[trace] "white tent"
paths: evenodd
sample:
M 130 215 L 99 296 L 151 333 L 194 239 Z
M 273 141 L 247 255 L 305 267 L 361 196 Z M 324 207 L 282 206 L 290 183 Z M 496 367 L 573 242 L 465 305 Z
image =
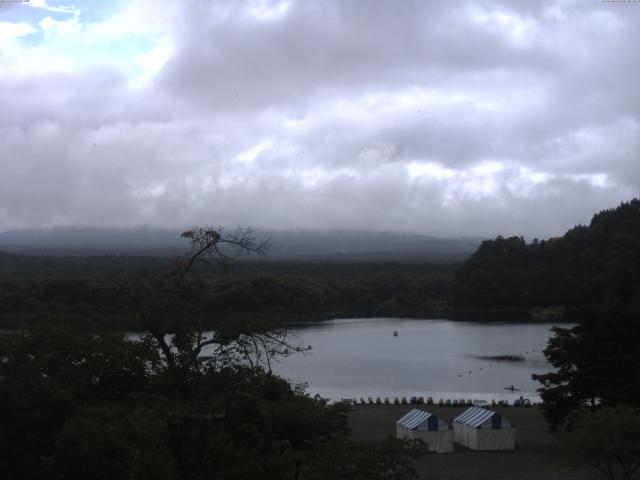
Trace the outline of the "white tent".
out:
M 515 427 L 505 418 L 500 413 L 477 407 L 471 407 L 454 419 L 453 431 L 454 441 L 473 450 L 514 450 L 517 445 L 517 437 Z
M 453 451 L 453 437 L 452 432 L 448 424 L 436 416 L 428 412 L 416 409 L 415 408 L 396 422 L 397 437 L 401 438 L 420 439 L 426 443 L 429 451 L 440 453 L 449 453 Z

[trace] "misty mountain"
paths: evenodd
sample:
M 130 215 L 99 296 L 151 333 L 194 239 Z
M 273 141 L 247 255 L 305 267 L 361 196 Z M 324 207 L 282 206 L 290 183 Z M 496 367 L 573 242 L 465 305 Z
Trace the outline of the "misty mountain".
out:
M 258 240 L 269 240 L 268 258 L 275 259 L 359 260 L 396 260 L 425 259 L 458 260 L 466 257 L 475 251 L 482 239 L 476 238 L 439 238 L 411 233 L 356 231 L 324 231 L 302 230 L 274 231 L 258 230 L 254 233 Z M 107 228 L 73 227 L 67 228 L 19 230 L 0 233 L 0 250 L 15 253 L 57 255 L 102 255 L 109 254 L 165 256 L 183 253 L 188 247 L 188 243 L 180 237 L 180 231 L 145 227 L 133 228 Z
M 445 239 L 410 233 L 358 231 L 304 231 L 279 231 L 269 232 L 270 244 L 269 255 L 275 257 L 336 257 L 354 259 L 363 259 L 379 257 L 400 259 L 413 256 L 418 257 L 443 258 L 463 258 L 471 254 L 483 240 L 476 238 L 461 238 Z

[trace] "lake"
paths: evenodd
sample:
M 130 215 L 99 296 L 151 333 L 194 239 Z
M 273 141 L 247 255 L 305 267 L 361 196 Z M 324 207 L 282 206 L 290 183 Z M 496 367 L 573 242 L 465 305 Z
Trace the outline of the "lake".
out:
M 410 396 L 417 395 L 439 398 L 502 399 L 512 400 L 522 395 L 536 401 L 539 384 L 531 379 L 531 374 L 547 372 L 550 368 L 542 352 L 551 334 L 552 323 L 481 323 L 440 320 L 428 320 L 385 318 L 369 319 L 340 319 L 296 326 L 290 329 L 297 335 L 296 342 L 312 346 L 310 353 L 292 355 L 274 364 L 274 371 L 295 383 L 308 381 L 307 393 L 335 399 L 345 398 Z M 522 361 L 499 361 L 483 357 L 521 354 Z M 523 391 L 511 393 L 503 388 L 512 385 Z

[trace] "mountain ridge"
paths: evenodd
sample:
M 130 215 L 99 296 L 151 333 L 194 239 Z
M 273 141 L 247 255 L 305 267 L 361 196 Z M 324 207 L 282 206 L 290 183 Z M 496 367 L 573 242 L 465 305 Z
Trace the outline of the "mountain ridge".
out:
M 451 259 L 461 259 L 471 254 L 483 239 L 474 237 L 442 238 L 414 233 L 375 231 L 312 230 L 255 230 L 256 240 L 269 240 L 268 258 L 277 259 L 374 259 L 379 256 L 388 259 L 417 257 Z M 169 256 L 183 253 L 189 246 L 181 237 L 179 230 L 148 227 L 114 228 L 84 227 L 58 227 L 51 229 L 34 229 L 14 230 L 0 233 L 0 249 L 11 253 L 53 255 L 96 255 L 115 254 Z

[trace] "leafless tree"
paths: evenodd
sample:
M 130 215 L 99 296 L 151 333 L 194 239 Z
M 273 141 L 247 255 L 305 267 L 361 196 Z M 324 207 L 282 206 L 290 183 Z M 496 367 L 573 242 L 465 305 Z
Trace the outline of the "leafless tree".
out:
M 169 370 L 183 372 L 198 368 L 205 363 L 218 368 L 242 364 L 254 370 L 260 366 L 271 372 L 272 358 L 309 350 L 296 343 L 286 328 L 278 328 L 251 319 L 218 326 L 211 332 L 206 333 L 203 329 L 203 323 L 196 309 L 181 297 L 183 287 L 188 277 L 196 275 L 196 267 L 203 264 L 226 269 L 232 261 L 242 256 L 252 255 L 263 256 L 269 246 L 267 241 L 257 241 L 251 229 L 239 228 L 232 232 L 228 232 L 221 228 L 207 227 L 194 227 L 182 233 L 182 237 L 190 242 L 190 248 L 187 254 L 177 260 L 174 268 L 163 275 L 141 280 L 139 287 L 132 293 L 129 288 L 126 293 L 137 303 L 141 326 L 148 332 L 145 340 L 150 342 L 160 351 L 163 365 Z

